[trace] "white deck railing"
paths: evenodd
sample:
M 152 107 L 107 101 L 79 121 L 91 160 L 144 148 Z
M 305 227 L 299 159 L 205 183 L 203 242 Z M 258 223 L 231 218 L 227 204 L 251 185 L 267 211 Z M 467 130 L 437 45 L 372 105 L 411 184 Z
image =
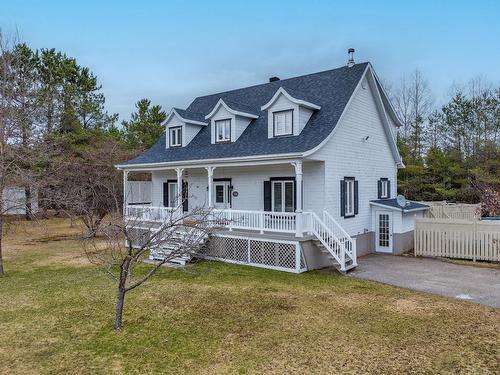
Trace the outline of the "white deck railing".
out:
M 214 209 L 214 216 L 224 221 L 227 221 L 227 227 L 231 229 L 256 230 L 262 233 L 266 231 L 286 233 L 296 233 L 296 213 L 282 212 L 255 211 L 247 210 L 236 210 L 228 209 L 220 210 Z
M 342 271 L 346 271 L 346 264 L 350 259 L 352 267 L 357 265 L 356 254 L 356 242 L 334 219 L 329 213 L 325 211 L 321 220 L 314 212 L 297 213 L 293 212 L 278 212 L 224 209 L 212 209 L 214 218 L 221 227 L 229 229 L 258 231 L 261 233 L 270 232 L 295 234 L 300 237 L 305 233 L 309 233 L 315 236 L 338 262 Z M 172 208 L 148 206 L 126 206 L 125 215 L 127 219 L 150 221 L 163 221 L 171 219 L 176 215 L 176 210 Z M 298 225 L 298 215 L 302 215 L 302 226 Z
M 175 212 L 175 209 L 167 207 L 152 206 L 146 205 L 127 205 L 125 208 L 125 216 L 127 219 L 158 222 L 163 222 L 171 219 Z

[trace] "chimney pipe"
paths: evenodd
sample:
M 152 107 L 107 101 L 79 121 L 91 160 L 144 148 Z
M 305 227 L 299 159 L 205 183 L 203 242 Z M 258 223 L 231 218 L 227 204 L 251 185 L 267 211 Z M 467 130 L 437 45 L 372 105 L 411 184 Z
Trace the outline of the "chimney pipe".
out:
M 348 59 L 347 66 L 350 67 L 354 66 L 355 64 L 354 59 L 354 55 L 355 49 L 353 48 L 349 48 L 348 51 Z

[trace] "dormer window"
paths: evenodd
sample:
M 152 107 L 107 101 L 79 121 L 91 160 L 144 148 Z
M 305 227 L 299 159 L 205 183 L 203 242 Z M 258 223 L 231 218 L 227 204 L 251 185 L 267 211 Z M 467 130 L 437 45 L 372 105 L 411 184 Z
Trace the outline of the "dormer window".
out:
M 293 110 L 285 110 L 283 111 L 279 111 L 273 112 L 273 134 L 275 137 L 293 135 Z
M 261 111 L 267 111 L 268 119 L 268 138 L 287 136 L 296 136 L 300 134 L 315 111 L 321 109 L 321 107 L 303 99 L 307 96 L 302 93 L 289 89 L 289 93 L 281 86 L 269 101 L 265 105 L 261 106 Z
M 165 122 L 166 131 L 165 136 L 166 140 L 165 144 L 166 148 L 186 147 L 199 132 L 202 128 L 208 125 L 208 123 L 204 121 L 204 116 L 198 113 L 177 108 L 173 108 L 170 112 Z
M 169 146 L 172 147 L 181 147 L 182 145 L 182 127 L 180 126 L 178 127 L 173 127 L 169 128 Z
M 218 101 L 210 113 L 204 118 L 211 121 L 211 144 L 218 143 L 235 142 L 254 119 L 257 119 L 260 112 L 258 109 L 247 105 L 230 101 L 224 101 L 221 97 Z
M 219 120 L 215 121 L 215 143 L 219 143 L 230 142 L 231 140 L 231 119 L 222 119 L 224 120 Z

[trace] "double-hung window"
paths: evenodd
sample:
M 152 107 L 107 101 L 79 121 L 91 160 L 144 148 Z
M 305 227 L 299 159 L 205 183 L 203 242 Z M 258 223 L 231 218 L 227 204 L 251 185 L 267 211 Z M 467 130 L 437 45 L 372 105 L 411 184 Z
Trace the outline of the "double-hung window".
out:
M 223 120 L 219 120 L 215 121 L 215 142 L 218 143 L 226 142 L 230 142 L 231 138 L 231 121 L 230 119 L 227 119 Z
M 387 198 L 389 197 L 388 188 L 389 181 L 386 179 L 381 179 L 380 184 L 380 198 Z
M 293 110 L 287 110 L 283 111 L 273 112 L 273 130 L 274 136 L 285 136 L 293 134 Z
M 172 147 L 178 147 L 182 146 L 182 127 L 173 127 L 169 129 L 169 146 Z
M 178 188 L 177 182 L 168 182 L 168 207 L 173 208 L 177 207 L 178 193 L 177 187 Z
M 346 178 L 345 181 L 345 216 L 354 216 L 355 214 L 355 180 L 352 178 Z

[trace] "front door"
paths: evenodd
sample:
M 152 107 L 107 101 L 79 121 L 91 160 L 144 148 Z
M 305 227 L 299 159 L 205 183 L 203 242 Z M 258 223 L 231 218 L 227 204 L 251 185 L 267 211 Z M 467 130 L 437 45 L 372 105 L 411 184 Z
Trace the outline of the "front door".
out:
M 392 229 L 392 211 L 376 211 L 376 252 L 392 253 L 392 240 L 393 236 Z
M 220 209 L 226 209 L 231 208 L 231 181 L 214 181 L 213 186 L 213 200 L 215 208 Z

